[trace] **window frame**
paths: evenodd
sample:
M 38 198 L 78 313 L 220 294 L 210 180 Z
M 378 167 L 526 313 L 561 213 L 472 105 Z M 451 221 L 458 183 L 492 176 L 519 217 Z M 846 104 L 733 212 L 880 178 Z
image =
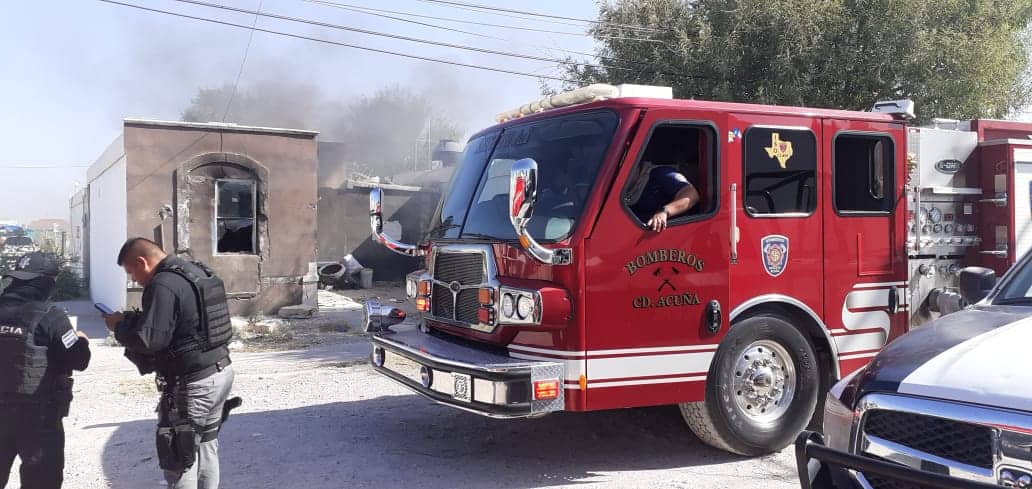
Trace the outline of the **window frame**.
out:
M 831 177 L 832 208 L 838 217 L 866 217 L 889 216 L 895 213 L 898 203 L 895 197 L 897 160 L 896 155 L 896 142 L 890 133 L 879 131 L 842 130 L 836 133 L 833 137 L 831 143 L 832 160 L 830 169 Z M 890 188 L 883 184 L 883 199 L 889 198 L 891 204 L 887 210 L 878 211 L 856 210 L 843 210 L 839 208 L 837 200 L 837 184 L 836 180 L 837 158 L 837 141 L 844 136 L 859 136 L 863 138 L 886 140 L 891 144 L 891 149 L 888 153 L 892 155 L 892 169 L 891 173 L 893 180 Z M 868 183 L 868 193 L 870 193 L 870 173 L 866 179 Z M 867 171 L 870 172 L 870 165 Z
M 213 211 L 212 228 L 212 256 L 219 256 L 225 255 L 230 256 L 242 255 L 243 256 L 255 256 L 259 255 L 257 234 L 258 221 L 257 217 L 258 201 L 258 181 L 254 179 L 238 178 L 219 178 L 214 180 L 214 187 L 215 191 Z M 252 214 L 250 218 L 253 222 L 251 235 L 252 245 L 252 251 L 248 252 L 220 252 L 218 248 L 219 237 L 218 237 L 220 186 L 221 182 L 234 183 L 245 183 L 250 185 L 252 194 L 251 204 Z M 221 218 L 224 219 L 241 219 L 239 218 Z
M 646 223 L 641 221 L 631 209 L 625 197 L 632 184 L 631 177 L 642 162 L 645 153 L 657 129 L 664 127 L 678 126 L 709 130 L 712 137 L 710 163 L 711 169 L 709 181 L 713 196 L 712 209 L 704 213 L 690 213 L 667 220 L 667 228 L 708 220 L 712 218 L 719 212 L 721 204 L 721 158 L 720 154 L 721 146 L 718 140 L 719 128 L 715 122 L 708 120 L 680 119 L 666 119 L 654 122 L 650 127 L 644 142 L 641 146 L 621 189 L 618 197 L 625 215 L 642 230 L 647 230 L 651 229 Z M 690 182 L 698 191 L 699 187 L 694 182 Z
M 741 152 L 742 164 L 741 168 L 742 184 L 742 210 L 747 217 L 758 219 L 801 218 L 813 216 L 820 207 L 820 180 L 819 176 L 821 155 L 820 148 L 821 142 L 812 128 L 805 126 L 758 125 L 752 125 L 746 129 L 742 135 Z M 814 168 L 814 204 L 812 209 L 807 212 L 752 213 L 746 205 L 746 193 L 748 189 L 748 177 L 746 144 L 751 132 L 757 129 L 796 131 L 809 133 L 814 142 L 815 163 Z

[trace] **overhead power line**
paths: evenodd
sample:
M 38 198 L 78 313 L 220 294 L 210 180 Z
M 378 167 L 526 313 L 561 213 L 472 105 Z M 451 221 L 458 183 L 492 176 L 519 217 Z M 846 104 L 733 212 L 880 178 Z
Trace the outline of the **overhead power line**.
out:
M 620 61 L 622 60 L 592 53 L 542 45 L 528 44 L 506 38 L 433 24 L 381 13 L 377 13 L 382 9 L 367 9 L 363 7 L 353 7 L 346 4 L 342 4 L 324 0 L 301 0 L 305 2 L 323 6 L 332 7 L 351 12 L 355 12 L 387 19 L 419 25 L 483 38 L 496 40 L 513 44 L 519 44 L 535 48 L 597 58 L 612 61 Z
M 236 12 L 323 27 L 412 42 L 483 53 L 565 65 L 607 69 L 600 65 L 511 52 L 450 43 L 381 32 L 295 17 L 269 13 L 212 3 L 199 0 L 173 0 L 177 2 Z M 615 67 L 607 68 L 628 71 L 634 71 L 629 68 Z
M 613 23 L 591 19 L 578 18 L 554 15 L 537 12 L 512 9 L 452 0 L 418 0 L 427 3 L 432 3 L 464 8 L 499 12 L 554 19 L 566 20 L 613 27 L 618 27 L 651 32 L 662 32 L 661 30 L 653 28 L 628 24 Z
M 259 18 L 258 12 L 260 12 L 262 7 L 263 1 L 259 0 L 257 11 L 249 34 L 248 40 L 236 78 L 229 98 L 227 103 L 221 121 L 225 122 L 237 91 L 238 87 L 247 59 L 252 43 L 256 26 Z
M 455 18 L 435 16 L 401 11 L 376 8 L 327 0 L 302 0 L 309 2 L 364 11 L 376 12 L 449 22 L 521 31 L 536 32 L 555 35 L 586 37 L 593 37 L 592 35 L 582 32 L 567 32 L 521 26 L 480 22 Z M 596 35 L 596 38 L 657 43 L 664 42 L 656 39 L 634 38 L 620 36 Z
M 407 58 L 470 68 L 527 77 L 575 83 L 575 80 L 560 77 L 534 74 L 515 70 L 465 63 L 406 53 L 341 42 L 268 29 L 255 27 L 254 31 L 316 42 Z M 95 0 L 100 2 L 183 18 L 244 29 L 252 29 L 251 26 L 164 10 L 113 0 Z

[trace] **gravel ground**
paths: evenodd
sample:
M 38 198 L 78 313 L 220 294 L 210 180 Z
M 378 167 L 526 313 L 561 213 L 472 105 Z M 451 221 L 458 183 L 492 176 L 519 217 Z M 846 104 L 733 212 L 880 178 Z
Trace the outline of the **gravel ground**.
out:
M 798 487 L 791 449 L 756 460 L 730 455 L 702 445 L 688 430 L 673 407 L 622 410 L 588 413 L 561 413 L 534 420 L 497 421 L 436 405 L 373 373 L 364 362 L 369 349 L 366 339 L 339 333 L 308 349 L 234 353 L 235 393 L 246 400 L 225 425 L 221 438 L 222 488 L 297 488 L 314 489 L 406 487 L 435 488 L 478 487 L 505 488 L 571 487 L 780 488 Z M 67 435 L 65 488 L 159 488 L 164 486 L 153 452 L 154 407 L 157 397 L 151 376 L 141 377 L 122 355 L 122 349 L 93 343 L 94 358 L 88 371 L 76 375 L 75 400 L 65 424 Z M 70 313 L 79 314 L 79 327 L 95 337 L 104 331 L 87 303 L 68 303 Z M 10 487 L 20 486 L 16 472 Z

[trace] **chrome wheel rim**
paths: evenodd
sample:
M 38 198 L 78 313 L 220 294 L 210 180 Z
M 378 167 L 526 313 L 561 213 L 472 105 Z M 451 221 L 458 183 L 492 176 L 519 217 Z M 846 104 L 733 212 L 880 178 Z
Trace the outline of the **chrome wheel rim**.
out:
M 768 340 L 758 340 L 747 346 L 739 356 L 735 364 L 732 395 L 739 410 L 749 419 L 759 424 L 772 424 L 785 414 L 794 397 L 797 378 L 793 362 L 786 349 L 778 343 Z

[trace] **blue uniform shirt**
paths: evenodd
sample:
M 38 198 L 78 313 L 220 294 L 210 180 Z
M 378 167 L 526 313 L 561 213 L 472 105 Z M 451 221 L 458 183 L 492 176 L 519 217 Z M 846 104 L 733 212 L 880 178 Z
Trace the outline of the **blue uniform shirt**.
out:
M 679 191 L 691 185 L 687 178 L 679 172 L 672 166 L 658 166 L 650 170 L 647 184 L 637 202 L 630 207 L 631 209 L 642 222 L 646 222 L 665 205 L 671 202 Z

